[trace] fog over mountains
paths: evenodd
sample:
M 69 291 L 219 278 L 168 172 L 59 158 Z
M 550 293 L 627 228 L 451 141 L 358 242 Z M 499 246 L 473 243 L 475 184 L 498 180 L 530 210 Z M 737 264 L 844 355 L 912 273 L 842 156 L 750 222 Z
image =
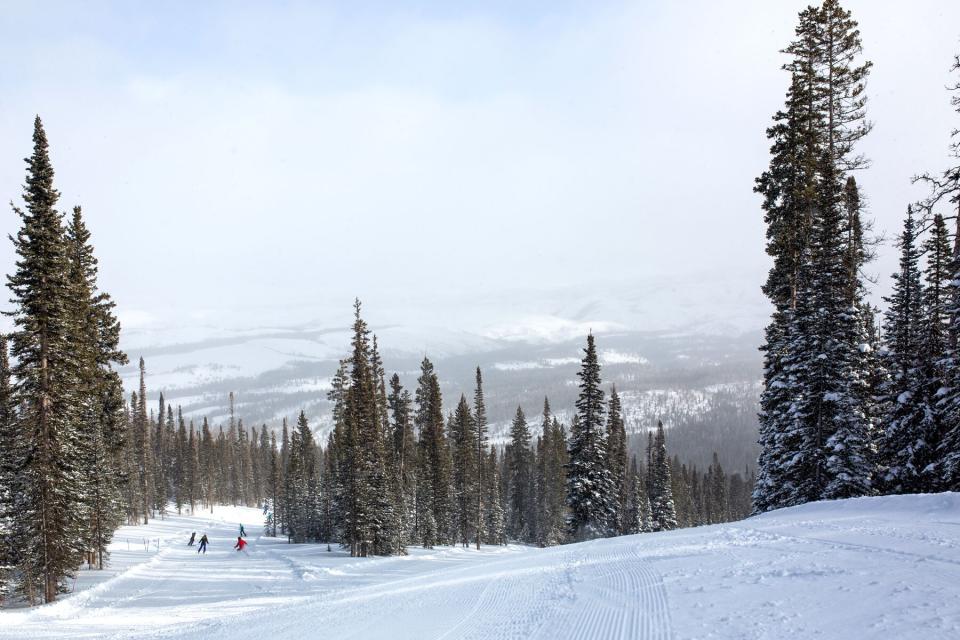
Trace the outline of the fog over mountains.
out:
M 446 408 L 452 409 L 460 393 L 472 394 L 475 366 L 482 367 L 493 437 L 503 437 L 519 404 L 532 425 L 537 425 L 546 393 L 556 414 L 568 422 L 576 395 L 576 377 L 586 332 L 596 333 L 605 383 L 616 384 L 624 402 L 628 432 L 641 435 L 661 418 L 671 431 L 671 451 L 704 465 L 713 449 L 721 452 L 724 463 L 740 468 L 753 462 L 761 358 L 757 348 L 767 309 L 758 287 L 743 280 L 705 276 L 696 278 L 665 278 L 560 289 L 476 297 L 470 294 L 414 298 L 384 293 L 364 299 L 364 312 L 377 336 L 388 373 L 398 372 L 405 387 L 414 388 L 423 356 L 430 357 L 440 375 Z M 278 427 L 284 416 L 291 420 L 303 408 L 324 439 L 330 426 L 330 406 L 325 396 L 339 360 L 349 352 L 351 299 L 276 306 L 268 314 L 256 309 L 233 319 L 212 314 L 190 318 L 126 319 L 125 347 L 133 362 L 122 372 L 129 391 L 137 384 L 136 359 L 146 360 L 149 396 L 154 402 L 162 390 L 167 402 L 181 406 L 188 417 L 221 423 L 227 415 L 229 391 L 237 395 L 237 414 L 249 425 Z

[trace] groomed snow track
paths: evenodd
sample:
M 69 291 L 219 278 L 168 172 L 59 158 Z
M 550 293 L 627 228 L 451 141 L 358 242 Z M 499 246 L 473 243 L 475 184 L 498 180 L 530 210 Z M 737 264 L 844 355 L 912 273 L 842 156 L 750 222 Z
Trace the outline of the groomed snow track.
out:
M 121 529 L 114 545 L 115 572 L 81 572 L 77 593 L 49 606 L 0 612 L 0 638 L 201 638 L 239 640 L 265 637 L 358 639 L 516 639 L 831 638 L 960 638 L 960 494 L 872 498 L 820 503 L 775 512 L 738 523 L 596 541 L 547 549 L 508 547 L 413 549 L 407 557 L 354 559 L 320 545 L 294 545 L 258 535 L 260 514 L 250 509 L 218 508 L 213 515 L 169 518 L 161 523 Z M 201 557 L 184 544 L 192 531 L 206 532 L 212 541 L 209 553 Z M 240 520 L 251 534 L 248 556 L 231 550 Z M 154 539 L 149 550 L 129 540 Z

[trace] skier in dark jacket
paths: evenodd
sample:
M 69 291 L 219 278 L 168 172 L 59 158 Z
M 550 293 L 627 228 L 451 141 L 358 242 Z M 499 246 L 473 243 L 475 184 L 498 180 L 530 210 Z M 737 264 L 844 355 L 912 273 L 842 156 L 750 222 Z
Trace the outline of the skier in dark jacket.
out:
M 241 522 L 239 532 L 241 537 L 246 537 L 246 536 L 243 524 Z
M 203 534 L 200 540 L 198 550 L 198 554 L 202 552 L 205 554 L 208 542 L 207 534 Z
M 196 532 L 192 532 L 190 539 L 188 543 L 188 546 L 193 546 L 195 541 Z

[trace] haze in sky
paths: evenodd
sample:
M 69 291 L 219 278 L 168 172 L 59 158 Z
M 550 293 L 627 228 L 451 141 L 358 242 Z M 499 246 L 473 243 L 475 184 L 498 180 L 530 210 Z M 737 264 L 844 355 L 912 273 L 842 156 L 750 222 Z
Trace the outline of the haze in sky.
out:
M 83 204 L 101 263 L 101 284 L 117 301 L 125 327 L 147 332 L 195 322 L 251 326 L 308 321 L 327 307 L 348 319 L 353 296 L 363 297 L 376 322 L 392 321 L 385 309 L 412 306 L 434 325 L 480 317 L 484 326 L 548 307 L 537 302 L 556 295 L 566 306 L 650 290 L 672 282 L 655 304 L 670 306 L 671 295 L 685 297 L 680 313 L 709 314 L 718 297 L 695 293 L 722 288 L 721 297 L 763 310 L 760 287 L 768 267 L 760 202 L 751 185 L 768 162 L 765 128 L 782 103 L 787 80 L 778 51 L 790 41 L 802 2 L 489 3 L 469 7 L 444 3 L 293 3 L 268 7 L 250 3 L 0 3 L 0 198 L 19 201 L 34 114 L 41 114 L 49 137 L 63 209 Z M 873 163 L 859 178 L 878 232 L 895 235 L 907 204 L 925 193 L 909 176 L 945 166 L 949 131 L 958 125 L 945 90 L 952 55 L 960 51 L 960 3 L 950 0 L 905 3 L 847 0 L 861 26 L 865 56 L 875 63 L 869 82 L 869 117 L 877 126 L 860 147 Z M 897 257 L 889 244 L 868 270 L 880 277 L 877 294 L 883 294 Z M 14 261 L 10 242 L 2 242 L 0 262 L 8 273 Z M 19 221 L 8 208 L 1 231 L 14 234 Z M 763 313 L 749 315 L 746 328 L 759 328 Z M 642 315 L 617 321 L 640 325 Z

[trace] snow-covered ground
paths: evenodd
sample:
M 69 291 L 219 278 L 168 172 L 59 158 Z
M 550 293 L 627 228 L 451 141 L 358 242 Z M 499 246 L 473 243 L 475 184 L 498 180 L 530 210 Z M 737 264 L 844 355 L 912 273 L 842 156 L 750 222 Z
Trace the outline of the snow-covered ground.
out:
M 75 593 L 48 607 L 0 612 L 0 638 L 164 637 L 242 640 L 246 638 L 601 638 L 922 638 L 926 640 L 960 638 L 960 494 L 872 498 L 812 504 L 725 525 L 603 540 L 555 548 L 413 549 L 408 557 L 353 559 L 319 545 L 290 545 L 261 535 L 258 510 L 219 507 L 214 513 L 121 529 L 114 543 L 114 571 L 81 573 Z M 192 530 L 211 536 L 211 550 L 203 557 L 185 543 Z M 231 550 L 240 520 L 245 523 L 251 542 L 248 556 Z

